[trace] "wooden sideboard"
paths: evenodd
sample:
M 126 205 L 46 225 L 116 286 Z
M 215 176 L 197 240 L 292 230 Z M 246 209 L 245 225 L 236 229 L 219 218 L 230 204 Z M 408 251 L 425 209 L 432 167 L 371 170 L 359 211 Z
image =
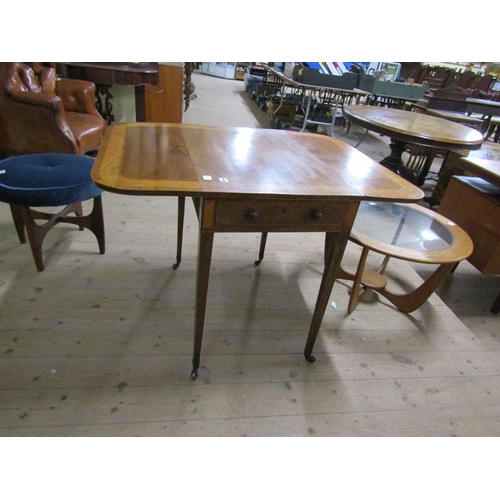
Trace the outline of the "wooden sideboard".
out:
M 451 177 L 439 207 L 439 213 L 453 221 L 468 233 L 474 243 L 474 250 L 467 260 L 477 269 L 484 274 L 500 274 L 500 161 L 484 160 L 461 159 L 459 163 L 465 173 L 479 176 L 475 177 L 468 175 Z M 496 313 L 500 312 L 500 292 L 492 305 L 491 312 Z
M 145 84 L 158 84 L 159 80 L 158 63 L 100 62 L 62 62 L 57 64 L 58 72 L 66 77 L 94 82 L 97 88 L 96 95 L 96 105 L 101 115 L 106 119 L 107 123 L 111 124 L 114 120 L 112 100 L 112 96 L 109 91 L 110 86 L 117 84 L 119 85 L 134 86 L 135 93 L 136 121 L 145 121 Z
M 113 85 L 120 85 L 133 86 L 135 91 L 136 121 L 182 123 L 184 92 L 184 62 L 160 63 L 125 63 L 65 62 L 57 63 L 58 71 L 66 77 L 87 80 L 96 83 L 97 87 L 96 97 L 99 111 L 109 124 L 114 123 L 112 96 L 108 89 Z
M 184 63 L 159 63 L 159 76 L 158 85 L 145 85 L 145 121 L 150 122 L 182 123 L 184 91 Z

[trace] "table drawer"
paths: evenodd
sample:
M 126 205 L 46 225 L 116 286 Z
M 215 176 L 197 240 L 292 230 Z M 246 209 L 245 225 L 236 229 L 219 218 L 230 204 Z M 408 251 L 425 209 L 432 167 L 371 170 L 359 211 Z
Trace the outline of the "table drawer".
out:
M 305 200 L 285 201 L 218 201 L 215 213 L 213 230 L 220 231 L 248 232 L 255 231 L 337 231 L 342 228 L 350 206 L 349 202 L 317 202 Z

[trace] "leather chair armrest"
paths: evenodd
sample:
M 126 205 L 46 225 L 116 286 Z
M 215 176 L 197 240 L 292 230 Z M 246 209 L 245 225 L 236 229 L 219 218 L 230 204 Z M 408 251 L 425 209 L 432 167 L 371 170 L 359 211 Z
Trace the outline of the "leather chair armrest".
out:
M 95 84 L 92 82 L 73 79 L 62 78 L 57 80 L 56 85 L 56 94 L 61 97 L 64 107 L 68 111 L 78 112 L 100 116 L 95 104 Z
M 64 106 L 61 98 L 55 94 L 31 92 L 12 90 L 9 94 L 14 107 L 10 106 L 11 112 L 10 121 L 14 129 L 18 129 L 17 135 L 24 137 L 23 142 L 29 142 L 33 144 L 32 151 L 43 152 L 57 151 L 72 153 L 76 152 L 76 140 L 67 122 Z M 29 107 L 38 108 L 37 113 L 30 113 Z
M 16 90 L 12 90 L 9 94 L 14 102 L 30 105 L 41 106 L 52 109 L 55 112 L 60 112 L 64 114 L 64 107 L 61 98 L 54 94 L 22 91 Z

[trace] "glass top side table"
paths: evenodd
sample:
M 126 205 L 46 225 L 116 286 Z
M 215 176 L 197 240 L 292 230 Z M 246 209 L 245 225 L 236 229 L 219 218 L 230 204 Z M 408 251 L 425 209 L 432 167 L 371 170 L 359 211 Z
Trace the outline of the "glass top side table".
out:
M 436 289 L 443 280 L 461 260 L 465 259 L 472 253 L 473 245 L 469 236 L 456 224 L 439 214 L 417 204 L 403 204 L 384 202 L 370 202 L 362 201 L 360 205 L 349 240 L 363 247 L 355 275 L 341 268 L 337 279 L 353 280 L 353 284 L 347 312 L 352 313 L 367 289 L 372 289 L 385 297 L 400 310 L 409 313 L 420 307 Z M 432 275 L 416 289 L 406 294 L 393 293 L 387 289 L 387 281 L 383 274 L 391 258 L 395 258 L 407 261 L 439 265 Z M 384 259 L 378 270 L 364 269 L 370 251 L 385 255 Z

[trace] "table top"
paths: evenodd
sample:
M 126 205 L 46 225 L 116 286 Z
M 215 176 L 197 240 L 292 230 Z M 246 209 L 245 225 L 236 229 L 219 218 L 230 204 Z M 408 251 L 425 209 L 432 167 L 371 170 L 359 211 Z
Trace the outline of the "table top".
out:
M 281 130 L 157 123 L 120 123 L 109 127 L 92 169 L 92 178 L 98 187 L 108 191 L 132 195 L 150 195 L 228 198 L 247 197 L 269 199 L 279 197 L 321 199 L 333 197 L 348 200 L 377 200 L 411 202 L 421 200 L 424 193 L 418 188 L 372 160 L 343 141 L 324 135 Z
M 500 187 L 500 161 L 496 160 L 489 160 L 470 158 L 461 158 L 460 160 L 461 166 L 471 173 L 495 185 Z
M 444 149 L 467 150 L 475 150 L 480 148 L 484 138 L 481 133 L 469 127 L 440 118 L 421 113 L 391 108 L 361 105 L 352 105 L 344 108 L 343 114 L 350 122 L 372 131 L 388 136 L 395 140 Z
M 450 220 L 435 212 L 419 205 L 415 204 L 386 203 L 361 201 L 351 234 L 351 239 L 356 242 L 375 251 L 401 259 L 415 262 L 439 264 L 460 261 L 469 256 L 474 248 L 469 236 L 458 226 Z

